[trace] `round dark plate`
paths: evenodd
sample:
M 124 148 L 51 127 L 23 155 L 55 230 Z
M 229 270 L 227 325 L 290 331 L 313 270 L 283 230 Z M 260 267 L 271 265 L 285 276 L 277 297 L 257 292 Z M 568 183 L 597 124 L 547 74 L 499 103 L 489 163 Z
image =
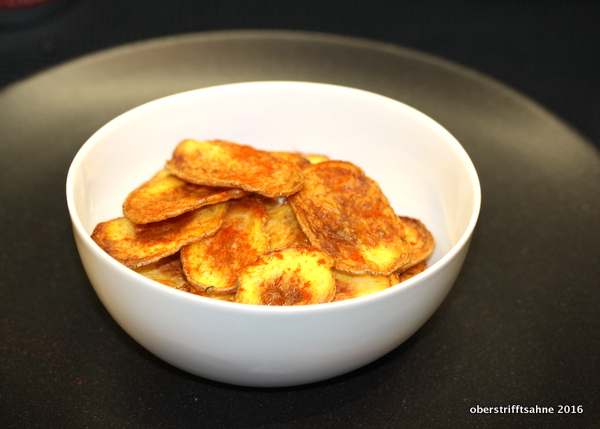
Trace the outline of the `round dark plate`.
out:
M 524 96 L 474 71 L 431 56 L 392 45 L 332 35 L 259 31 L 237 31 L 185 35 L 128 45 L 75 60 L 8 87 L 0 93 L 1 265 L 0 426 L 121 427 L 267 427 L 348 426 L 393 427 L 400 422 L 426 427 L 442 422 L 447 426 L 465 427 L 483 420 L 473 407 L 540 406 L 554 408 L 552 416 L 497 413 L 484 417 L 508 427 L 534 427 L 536 423 L 560 424 L 594 422 L 593 404 L 599 396 L 597 340 L 599 336 L 600 160 L 595 148 L 563 122 Z M 144 102 L 176 92 L 218 84 L 259 80 L 297 80 L 332 83 L 370 90 L 410 104 L 440 122 L 464 145 L 480 175 L 483 197 L 481 216 L 463 271 L 443 306 L 411 339 L 379 361 L 338 379 L 300 388 L 276 390 L 241 389 L 196 378 L 163 363 L 135 343 L 114 322 L 97 299 L 81 267 L 73 241 L 64 195 L 65 174 L 76 151 L 95 130 L 117 115 Z M 558 414 L 559 405 L 582 405 L 584 414 Z

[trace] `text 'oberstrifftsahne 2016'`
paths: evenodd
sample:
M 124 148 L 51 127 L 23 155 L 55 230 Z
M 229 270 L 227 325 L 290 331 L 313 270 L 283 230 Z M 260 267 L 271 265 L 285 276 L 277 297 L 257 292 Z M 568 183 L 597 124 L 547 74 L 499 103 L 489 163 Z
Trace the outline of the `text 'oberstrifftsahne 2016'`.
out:
M 469 411 L 473 414 L 510 414 L 508 413 L 517 414 L 562 414 L 564 413 L 579 414 L 583 413 L 583 406 L 580 405 L 576 406 L 543 407 L 537 405 L 533 406 L 512 405 L 504 406 L 482 407 L 479 405 L 471 407 Z

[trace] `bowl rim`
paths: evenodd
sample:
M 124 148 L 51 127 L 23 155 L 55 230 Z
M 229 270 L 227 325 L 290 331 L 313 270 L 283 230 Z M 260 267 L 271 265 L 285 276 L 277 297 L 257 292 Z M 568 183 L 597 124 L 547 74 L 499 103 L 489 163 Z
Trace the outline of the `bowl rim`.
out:
M 479 178 L 473 162 L 460 142 L 445 128 L 432 118 L 421 111 L 403 102 L 381 94 L 358 88 L 328 83 L 280 80 L 252 81 L 220 84 L 178 92 L 151 100 L 125 111 L 104 124 L 89 137 L 78 150 L 68 169 L 66 180 L 66 194 L 67 206 L 74 233 L 81 238 L 86 246 L 115 269 L 152 288 L 162 293 L 201 304 L 221 306 L 227 309 L 237 309 L 250 313 L 281 314 L 328 311 L 359 305 L 363 303 L 385 299 L 388 295 L 400 293 L 404 290 L 414 287 L 416 283 L 424 281 L 445 267 L 469 242 L 477 224 L 481 208 L 482 193 Z M 226 301 L 197 295 L 169 287 L 148 278 L 121 264 L 101 249 L 91 238 L 84 227 L 76 208 L 74 191 L 76 172 L 88 153 L 101 141 L 101 137 L 117 124 L 143 113 L 159 104 L 169 103 L 183 97 L 193 97 L 197 92 L 216 91 L 243 86 L 283 86 L 320 86 L 342 91 L 352 91 L 398 104 L 423 120 L 446 136 L 446 141 L 461 159 L 470 179 L 469 183 L 473 194 L 473 208 L 468 222 L 463 232 L 454 245 L 423 272 L 389 288 L 367 295 L 340 301 L 333 301 L 328 303 L 298 306 L 275 306 L 253 305 Z

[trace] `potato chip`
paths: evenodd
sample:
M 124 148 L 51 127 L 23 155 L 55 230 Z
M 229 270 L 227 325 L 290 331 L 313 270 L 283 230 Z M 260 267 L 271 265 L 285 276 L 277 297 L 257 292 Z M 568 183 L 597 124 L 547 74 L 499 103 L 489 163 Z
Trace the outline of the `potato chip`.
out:
M 132 269 L 136 272 L 150 279 L 170 287 L 188 292 L 193 292 L 193 290 L 188 283 L 183 271 L 179 252 L 161 259 L 155 262 L 139 267 Z
M 249 146 L 220 140 L 208 141 L 197 141 L 188 139 L 181 142 L 174 151 L 172 159 L 166 162 L 166 168 L 173 174 L 182 179 L 195 184 L 218 187 L 229 187 L 238 188 L 270 197 L 286 196 L 298 191 L 302 187 L 303 177 L 301 168 L 293 162 Z
M 407 269 L 403 271 L 402 270 L 392 274 L 390 277 L 392 285 L 398 284 L 407 280 L 412 277 L 416 276 L 427 269 L 427 262 L 423 260 L 423 261 L 411 266 Z
M 248 264 L 253 262 L 269 248 L 269 240 L 263 228 L 266 216 L 266 208 L 256 197 L 230 201 L 230 207 L 219 231 L 210 237 L 198 241 L 182 248 L 181 256 L 184 272 L 188 280 L 197 290 L 215 293 L 227 293 L 235 289 L 239 272 Z
M 287 197 L 279 197 L 275 198 L 265 197 L 257 194 L 253 194 L 252 197 L 259 199 L 263 204 L 266 208 L 267 210 L 271 210 L 287 202 Z
M 236 302 L 248 304 L 276 306 L 286 306 L 316 304 L 330 302 L 333 298 L 336 290 L 335 283 L 331 269 L 333 261 L 329 255 L 313 247 L 288 247 L 284 249 L 267 252 L 257 260 L 243 269 L 239 276 Z
M 315 154 L 304 154 L 297 152 L 291 152 L 279 151 L 277 152 L 269 152 L 272 154 L 281 157 L 297 164 L 300 168 L 305 168 L 311 165 L 329 160 L 331 159 L 325 155 Z
M 308 239 L 300 227 L 294 214 L 288 202 L 284 201 L 279 204 L 268 209 L 265 226 L 265 230 L 270 240 L 270 250 L 274 250 L 292 246 L 305 246 L 310 244 Z
M 195 291 L 194 294 L 208 298 L 215 299 L 223 301 L 232 302 L 235 300 L 235 291 L 234 291 L 227 293 L 213 293 L 209 291 L 201 292 L 203 291 Z
M 348 273 L 336 270 L 332 270 L 336 284 L 336 293 L 333 301 L 340 301 L 368 295 L 389 288 L 391 284 L 390 276 L 374 276 L 370 274 L 356 274 Z
M 133 270 L 150 279 L 170 287 L 186 292 L 210 298 L 228 301 L 232 301 L 235 297 L 235 292 L 228 294 L 215 294 L 199 291 L 188 283 L 183 270 L 179 252 L 175 254 L 159 260 L 150 264 L 137 268 L 133 268 Z
M 315 164 L 326 161 L 330 160 L 329 156 L 318 154 L 305 154 L 304 157 L 311 164 Z
M 277 152 L 269 152 L 273 155 L 284 159 L 294 163 L 301 168 L 307 167 L 312 164 L 301 154 L 296 152 L 275 151 Z
M 404 224 L 405 228 L 405 238 L 411 245 L 412 250 L 410 263 L 402 269 L 406 269 L 419 263 L 430 257 L 435 247 L 435 241 L 433 236 L 431 233 L 420 220 L 405 216 L 400 216 L 400 218 Z
M 302 229 L 308 237 L 312 245 L 324 251 L 335 259 L 335 268 L 356 274 L 369 273 L 375 275 L 388 275 L 410 262 L 411 246 L 404 238 L 404 225 L 395 213 L 377 183 L 365 175 L 362 169 L 348 162 L 342 161 L 325 161 L 312 165 L 304 170 L 305 181 L 302 189 L 289 197 L 290 204 Z
M 158 222 L 138 225 L 123 217 L 99 223 L 95 228 L 91 237 L 100 247 L 116 260 L 125 265 L 132 268 L 148 264 L 175 253 L 183 246 L 201 238 L 214 234 L 220 226 L 226 212 L 228 201 L 203 207 L 194 211 L 188 212 L 177 217 L 168 219 Z
M 233 188 L 211 187 L 189 183 L 163 170 L 129 194 L 123 205 L 123 215 L 135 223 L 141 224 L 155 222 L 178 216 L 186 212 L 194 210 L 208 204 L 213 204 L 235 198 L 241 198 L 249 194 L 249 192 Z

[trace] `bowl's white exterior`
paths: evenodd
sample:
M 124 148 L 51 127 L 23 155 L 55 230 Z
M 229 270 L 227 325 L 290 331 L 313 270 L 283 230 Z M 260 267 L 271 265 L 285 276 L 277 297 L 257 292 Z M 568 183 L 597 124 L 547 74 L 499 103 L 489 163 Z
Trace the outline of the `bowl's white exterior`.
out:
M 401 344 L 431 316 L 451 289 L 463 262 L 480 209 L 480 189 L 475 169 L 459 143 L 436 122 L 404 104 L 368 92 L 331 85 L 294 82 L 254 82 L 213 87 L 170 96 L 139 107 L 111 121 L 90 138 L 75 157 L 67 179 L 67 199 L 77 245 L 84 267 L 97 294 L 120 326 L 149 351 L 183 370 L 214 380 L 248 386 L 288 386 L 318 381 L 348 372 L 374 360 Z M 356 163 L 378 182 L 398 213 L 421 219 L 432 230 L 438 244 L 427 271 L 397 286 L 363 298 L 314 306 L 276 308 L 237 304 L 209 299 L 178 291 L 150 281 L 113 260 L 88 237 L 97 222 L 120 216 L 125 195 L 160 170 L 177 143 L 184 138 L 230 140 L 264 149 L 320 153 Z

